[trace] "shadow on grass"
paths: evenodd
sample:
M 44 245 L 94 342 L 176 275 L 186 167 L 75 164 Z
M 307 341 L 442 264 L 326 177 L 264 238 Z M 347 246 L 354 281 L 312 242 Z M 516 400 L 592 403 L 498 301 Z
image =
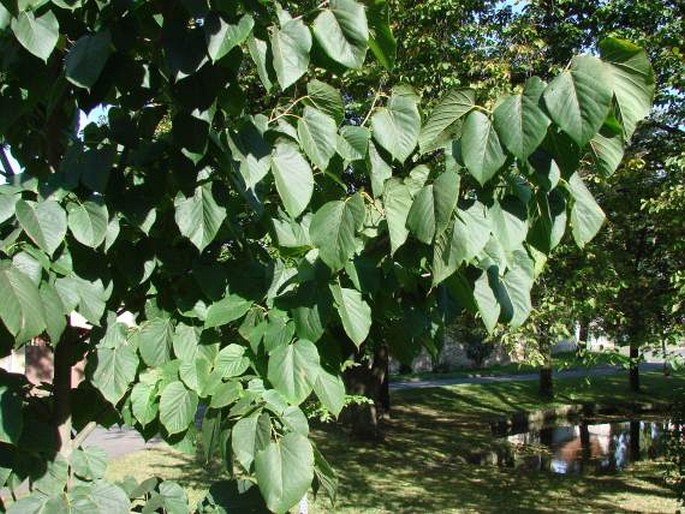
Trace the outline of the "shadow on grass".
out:
M 589 384 L 582 379 L 556 380 L 557 399 L 552 403 L 541 402 L 537 396 L 537 384 L 533 382 L 512 382 L 481 385 L 468 385 L 394 392 L 392 418 L 384 423 L 385 439 L 379 443 L 353 442 L 342 427 L 331 425 L 313 428 L 313 437 L 325 455 L 335 466 L 340 476 L 339 499 L 334 509 L 323 496 L 310 507 L 311 514 L 327 512 L 353 513 L 564 512 L 675 512 L 676 504 L 673 494 L 663 484 L 659 462 L 638 462 L 621 474 L 577 477 L 471 465 L 468 458 L 472 452 L 491 448 L 495 443 L 488 423 L 494 419 L 514 412 L 576 402 L 631 402 L 636 399 L 628 391 L 625 377 L 614 376 L 593 379 Z M 162 446 L 129 455 L 113 462 L 107 477 L 117 480 L 130 473 L 140 479 L 152 474 L 178 481 L 188 492 L 192 505 L 202 498 L 210 483 L 223 477 L 219 466 L 205 466 L 196 456 L 179 454 Z M 645 391 L 637 398 L 641 401 L 667 400 L 683 393 L 685 375 L 667 380 L 657 373 L 643 376 Z

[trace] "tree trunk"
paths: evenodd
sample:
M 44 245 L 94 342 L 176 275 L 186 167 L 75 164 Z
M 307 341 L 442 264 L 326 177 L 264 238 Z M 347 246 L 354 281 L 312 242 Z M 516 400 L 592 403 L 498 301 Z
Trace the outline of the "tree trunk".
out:
M 576 356 L 579 357 L 587 350 L 587 342 L 589 335 L 589 328 L 588 323 L 584 321 L 579 321 L 579 332 L 576 351 Z
M 350 368 L 345 372 L 344 377 L 346 388 L 348 394 L 363 396 L 369 398 L 371 402 L 363 404 L 349 406 L 343 413 L 341 420 L 351 426 L 353 437 L 364 440 L 378 440 L 381 436 L 378 424 L 380 418 L 388 413 L 390 408 L 388 373 L 389 358 L 387 345 L 381 345 L 375 350 L 372 362 L 363 362 L 358 366 Z
M 552 399 L 554 395 L 553 380 L 552 374 L 553 370 L 552 361 L 552 349 L 550 343 L 546 341 L 541 343 L 541 351 L 543 355 L 543 363 L 539 373 L 539 393 L 542 398 L 548 399 Z
M 640 421 L 630 421 L 630 458 L 632 462 L 636 462 L 640 460 Z
M 389 415 L 390 407 L 389 380 L 389 353 L 387 345 L 383 344 L 376 351 L 374 355 L 374 360 L 372 368 L 372 372 L 374 376 L 374 382 L 377 384 L 378 390 L 377 398 L 374 398 L 375 403 L 377 404 L 378 412 L 381 417 L 386 417 Z
M 640 391 L 640 386 L 639 365 L 638 361 L 639 355 L 639 345 L 635 339 L 631 339 L 630 344 L 630 357 L 629 380 L 630 390 L 637 393 Z
M 53 422 L 57 437 L 57 451 L 68 459 L 72 450 L 71 438 L 72 426 L 72 408 L 71 401 L 73 352 L 75 346 L 78 341 L 76 329 L 68 325 L 58 343 L 54 347 L 54 368 L 53 389 L 54 401 Z
M 589 465 L 591 461 L 592 454 L 590 437 L 588 423 L 583 421 L 579 426 L 581 446 L 581 466 L 584 471 Z

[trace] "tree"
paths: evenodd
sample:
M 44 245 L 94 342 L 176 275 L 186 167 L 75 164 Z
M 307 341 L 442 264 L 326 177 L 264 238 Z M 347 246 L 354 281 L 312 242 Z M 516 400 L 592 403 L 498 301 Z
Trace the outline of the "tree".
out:
M 55 354 L 55 379 L 48 397 L 35 397 L 21 376 L 2 374 L 1 407 L 2 481 L 13 490 L 27 479 L 32 493 L 10 506 L 10 513 L 77 508 L 90 512 L 154 511 L 187 509 L 185 495 L 177 485 L 153 480 L 139 484 L 112 484 L 102 479 L 106 458 L 79 445 L 95 424 L 127 423 L 149 438 L 158 433 L 174 447 L 192 452 L 197 436 L 195 413 L 204 406 L 201 435 L 208 460 L 220 454 L 234 480 L 213 486 L 201 509 L 288 511 L 312 486 L 330 491 L 335 480 L 330 466 L 309 440 L 305 401 L 311 396 L 334 416 L 341 411 L 346 396 L 340 376 L 349 348 L 357 348 L 373 334 L 408 329 L 401 339 L 407 347 L 428 342 L 458 305 L 479 313 L 490 331 L 499 321 L 519 325 L 528 315 L 535 267 L 570 223 L 578 244 L 586 244 L 599 229 L 600 211 L 576 170 L 587 145 L 607 129 L 622 147 L 625 127 L 638 122 L 651 107 L 651 71 L 642 51 L 627 41 L 609 38 L 601 47 L 602 59 L 579 55 L 549 84 L 532 77 L 518 93 L 502 99 L 492 111 L 477 104 L 470 89 L 453 90 L 422 121 L 420 100 L 411 88 L 398 84 L 357 124 L 347 119 L 341 92 L 316 77 L 336 83 L 347 68 L 363 69 L 368 53 L 389 66 L 394 51 L 384 1 L 334 0 L 300 12 L 256 2 L 102 2 L 53 0 L 30 3 L 3 2 L 0 11 L 2 70 L 0 134 L 25 171 L 0 187 L 0 282 L 3 355 L 38 335 L 50 342 Z M 78 114 L 107 106 L 107 121 L 77 130 Z M 70 380 L 70 366 L 85 357 L 88 378 L 75 389 Z M 82 332 L 70 322 L 75 311 L 94 327 Z M 252 102 L 256 77 L 271 97 Z M 124 310 L 135 314 L 136 326 L 128 327 L 116 319 Z M 612 105 L 630 109 L 616 122 Z
M 503 39 L 512 46 L 517 42 L 535 47 L 535 41 L 542 41 L 537 57 L 529 61 L 532 70 L 541 73 L 566 59 L 573 53 L 590 45 L 593 40 L 615 35 L 638 41 L 646 48 L 655 71 L 655 106 L 647 122 L 637 127 L 625 152 L 617 152 L 598 169 L 585 168 L 583 172 L 591 191 L 596 194 L 607 214 L 608 228 L 581 253 L 568 246 L 562 247 L 561 265 L 556 268 L 549 292 L 569 315 L 566 322 L 578 321 L 583 328 L 590 323 L 616 341 L 630 346 L 630 382 L 634 391 L 639 389 L 638 362 L 641 348 L 647 345 L 658 348 L 682 338 L 683 317 L 678 305 L 683 293 L 679 290 L 678 274 L 683 266 L 682 242 L 685 231 L 678 209 L 682 206 L 682 156 L 684 151 L 683 70 L 679 35 L 683 29 L 683 21 L 675 2 L 621 0 L 613 2 L 530 2 L 508 29 Z M 607 180 L 603 180 L 603 171 L 617 172 Z

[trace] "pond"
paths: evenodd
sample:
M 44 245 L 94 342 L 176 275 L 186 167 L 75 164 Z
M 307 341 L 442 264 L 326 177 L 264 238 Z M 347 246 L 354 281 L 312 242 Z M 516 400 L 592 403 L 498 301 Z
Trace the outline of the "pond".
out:
M 557 474 L 602 474 L 619 472 L 632 462 L 648 459 L 654 459 L 662 455 L 668 422 L 664 420 L 641 420 L 584 421 L 576 423 L 566 420 L 558 420 L 555 425 L 530 428 L 525 431 L 510 431 L 505 434 L 500 434 L 492 451 L 473 455 L 472 461 L 482 464 L 491 464 L 531 471 L 539 471 Z

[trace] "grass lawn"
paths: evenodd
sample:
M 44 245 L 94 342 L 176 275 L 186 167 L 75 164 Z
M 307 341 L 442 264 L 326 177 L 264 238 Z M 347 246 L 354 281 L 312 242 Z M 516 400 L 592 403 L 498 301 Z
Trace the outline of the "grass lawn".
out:
M 568 379 L 556 381 L 557 399 L 553 404 L 540 402 L 536 395 L 537 382 L 514 382 L 479 385 L 465 385 L 394 392 L 392 418 L 386 422 L 384 441 L 378 444 L 351 442 L 343 430 L 335 426 L 314 430 L 314 437 L 322 450 L 336 466 L 340 476 L 339 499 L 334 509 L 323 496 L 310 507 L 311 513 L 336 512 L 349 513 L 558 512 L 674 512 L 678 506 L 671 491 L 663 485 L 661 463 L 639 462 L 620 474 L 579 477 L 554 476 L 541 473 L 526 474 L 515 470 L 476 466 L 467 463 L 463 456 L 476 448 L 488 448 L 493 441 L 488 423 L 494 419 L 517 411 L 588 401 L 611 404 L 636 400 L 627 391 L 626 381 L 623 375 L 591 379 Z M 154 474 L 177 481 L 186 488 L 193 504 L 204 494 L 209 482 L 219 478 L 220 469 L 201 466 L 193 457 L 181 455 L 160 447 L 126 456 L 113 462 L 108 472 L 110 478 L 116 480 L 130 474 L 140 478 Z M 656 400 L 668 401 L 685 392 L 685 374 L 680 374 L 665 380 L 661 373 L 644 373 L 643 377 L 644 391 L 638 400 L 649 402 Z

